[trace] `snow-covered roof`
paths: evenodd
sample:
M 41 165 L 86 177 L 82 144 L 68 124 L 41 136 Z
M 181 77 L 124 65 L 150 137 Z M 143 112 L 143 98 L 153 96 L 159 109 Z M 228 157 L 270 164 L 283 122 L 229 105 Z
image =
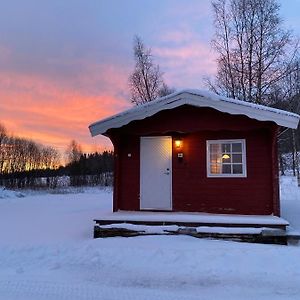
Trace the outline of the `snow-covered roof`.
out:
M 228 113 L 234 115 L 244 115 L 260 121 L 272 121 L 281 126 L 295 129 L 297 128 L 300 117 L 299 115 L 289 112 L 269 107 L 248 102 L 225 97 L 206 91 L 185 89 L 181 91 L 176 92 L 169 95 L 138 106 L 107 118 L 91 124 L 89 128 L 92 136 L 105 133 L 108 129 L 119 128 L 131 122 L 131 121 L 140 120 L 153 115 L 161 111 L 175 108 L 184 105 L 189 105 L 197 107 L 210 107 L 222 112 Z

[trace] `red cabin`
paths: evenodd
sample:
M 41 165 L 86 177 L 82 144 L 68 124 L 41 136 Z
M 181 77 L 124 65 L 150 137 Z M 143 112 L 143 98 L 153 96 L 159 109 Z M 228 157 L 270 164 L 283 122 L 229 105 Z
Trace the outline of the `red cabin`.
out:
M 277 136 L 281 127 L 297 128 L 299 116 L 292 113 L 246 102 L 227 98 L 209 92 L 194 90 L 184 90 L 131 109 L 93 124 L 89 126 L 92 136 L 102 134 L 110 138 L 114 146 L 115 160 L 115 175 L 113 210 L 144 211 L 201 212 L 219 214 L 267 215 L 280 216 L 277 146 Z

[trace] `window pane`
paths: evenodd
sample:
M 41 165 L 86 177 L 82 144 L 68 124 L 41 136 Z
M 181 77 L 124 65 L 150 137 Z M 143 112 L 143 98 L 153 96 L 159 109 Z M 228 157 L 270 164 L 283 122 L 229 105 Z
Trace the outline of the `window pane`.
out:
M 220 164 L 221 160 L 221 154 L 219 153 L 211 153 L 210 156 L 210 161 L 211 163 L 215 163 L 219 162 Z
M 242 163 L 242 154 L 232 154 L 232 162 L 235 163 Z
M 242 164 L 235 164 L 237 165 L 233 165 L 233 174 L 243 174 L 243 171 Z
M 231 174 L 231 164 L 223 164 L 222 167 L 222 174 Z
M 221 164 L 211 164 L 210 167 L 210 173 L 213 174 L 221 174 Z
M 231 144 L 229 143 L 225 143 L 227 144 L 222 144 L 222 152 L 229 153 L 227 152 L 231 152 Z
M 216 153 L 217 152 L 221 152 L 221 145 L 219 144 L 210 144 L 210 150 L 211 154 L 212 152 Z
M 223 153 L 222 156 L 222 163 L 231 163 L 231 155 L 229 154 Z
M 232 152 L 242 152 L 242 144 L 240 143 L 232 143 Z

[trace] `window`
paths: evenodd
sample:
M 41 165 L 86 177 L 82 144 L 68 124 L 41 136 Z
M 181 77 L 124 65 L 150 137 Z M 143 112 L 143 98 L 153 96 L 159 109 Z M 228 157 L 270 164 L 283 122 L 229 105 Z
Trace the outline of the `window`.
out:
M 245 140 L 207 140 L 207 177 L 246 177 L 246 153 Z

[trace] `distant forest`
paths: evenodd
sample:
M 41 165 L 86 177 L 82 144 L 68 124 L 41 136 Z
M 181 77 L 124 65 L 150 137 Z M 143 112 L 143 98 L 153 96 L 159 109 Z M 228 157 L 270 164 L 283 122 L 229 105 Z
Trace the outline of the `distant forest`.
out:
M 65 166 L 61 166 L 61 156 L 58 150 L 52 147 L 39 144 L 29 139 L 16 137 L 8 134 L 6 128 L 0 123 L 0 186 L 4 186 L 8 188 L 36 188 L 40 187 L 55 188 L 62 185 L 66 186 L 70 185 L 74 186 L 87 185 L 103 185 L 105 186 L 112 185 L 113 159 L 113 151 L 108 151 L 89 153 L 83 153 L 79 144 L 73 140 L 67 148 L 65 153 L 67 162 Z

